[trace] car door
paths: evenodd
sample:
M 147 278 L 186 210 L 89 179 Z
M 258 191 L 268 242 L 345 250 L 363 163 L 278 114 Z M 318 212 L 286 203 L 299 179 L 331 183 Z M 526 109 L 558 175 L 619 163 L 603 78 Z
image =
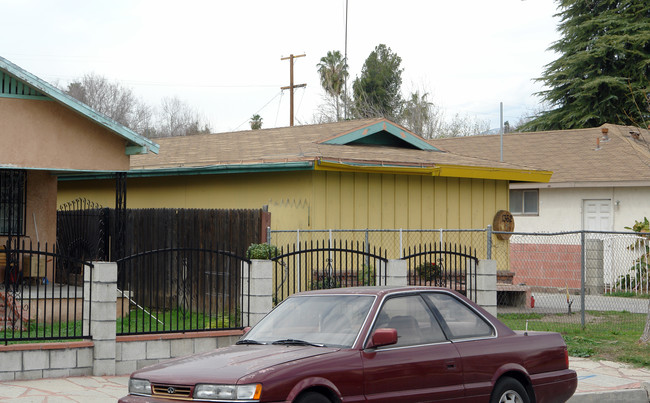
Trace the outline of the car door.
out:
M 407 403 L 444 400 L 449 401 L 462 401 L 464 395 L 462 370 L 460 357 L 454 345 L 447 340 L 437 320 L 419 293 L 392 297 L 384 302 L 373 324 L 373 330 L 380 328 L 396 328 L 398 336 L 398 344 L 363 350 L 362 357 L 364 376 L 364 391 L 368 402 Z
M 496 331 L 492 325 L 476 311 L 450 293 L 436 292 L 423 293 L 424 298 L 428 301 L 435 315 L 439 317 L 443 328 L 448 338 L 452 341 L 460 355 L 464 373 L 465 394 L 470 401 L 475 401 L 489 397 L 492 387 L 491 382 L 496 370 L 508 360 L 509 352 L 512 347 L 507 340 L 503 340 L 496 337 Z

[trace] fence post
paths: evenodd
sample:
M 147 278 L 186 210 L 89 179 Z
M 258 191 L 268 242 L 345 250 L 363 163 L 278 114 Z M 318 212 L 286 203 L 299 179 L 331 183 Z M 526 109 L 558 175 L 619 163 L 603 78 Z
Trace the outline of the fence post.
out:
M 117 268 L 117 264 L 113 262 L 93 262 L 94 267 L 84 266 L 84 318 L 83 322 L 84 334 L 89 330 L 94 345 L 93 352 L 93 376 L 116 375 L 116 348 Z
M 408 282 L 407 261 L 400 259 L 392 259 L 387 261 L 386 268 L 386 286 L 407 286 Z
M 585 288 L 586 266 L 586 236 L 585 231 L 581 231 L 581 325 L 584 330 L 585 326 Z
M 497 288 L 496 284 L 497 264 L 495 260 L 484 259 L 486 260 L 479 260 L 476 272 L 476 303 L 495 316 L 497 315 Z
M 487 234 L 487 245 L 486 258 L 487 260 L 491 260 L 492 242 L 492 226 L 488 225 L 486 230 Z
M 243 290 L 244 294 L 249 293 L 248 295 L 244 295 L 242 299 L 244 304 L 242 312 L 244 318 L 248 317 L 249 321 L 246 325 L 253 326 L 263 318 L 273 308 L 273 262 L 270 260 L 259 260 L 253 259 L 248 270 L 244 269 L 244 285 Z

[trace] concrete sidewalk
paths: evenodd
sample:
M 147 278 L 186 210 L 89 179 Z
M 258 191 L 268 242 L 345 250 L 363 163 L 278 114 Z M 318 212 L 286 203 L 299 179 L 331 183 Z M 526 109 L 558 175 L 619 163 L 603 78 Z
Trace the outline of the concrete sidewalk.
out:
M 0 401 L 21 403 L 32 402 L 62 403 L 73 402 L 114 403 L 118 398 L 127 394 L 128 376 L 111 376 L 97 377 L 89 376 L 62 378 L 0 382 Z M 575 395 L 569 401 L 570 403 L 607 402 L 646 403 L 650 402 L 648 395 L 650 388 L 650 370 L 635 368 L 619 363 L 603 361 L 593 361 L 583 358 L 570 358 L 570 365 L 578 374 L 578 387 Z

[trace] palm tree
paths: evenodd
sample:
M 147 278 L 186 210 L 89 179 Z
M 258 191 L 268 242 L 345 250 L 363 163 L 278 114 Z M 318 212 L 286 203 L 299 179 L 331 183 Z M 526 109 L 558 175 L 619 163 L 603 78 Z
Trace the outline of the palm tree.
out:
M 250 121 L 250 125 L 252 130 L 257 130 L 261 129 L 262 125 L 262 117 L 258 114 L 254 114 L 251 119 Z
M 328 51 L 327 55 L 321 58 L 320 62 L 317 64 L 321 85 L 329 96 L 330 95 L 335 101 L 336 115 L 337 122 L 340 120 L 340 107 L 339 103 L 343 89 L 345 84 L 345 80 L 348 75 L 347 66 L 346 62 L 342 56 L 340 51 Z

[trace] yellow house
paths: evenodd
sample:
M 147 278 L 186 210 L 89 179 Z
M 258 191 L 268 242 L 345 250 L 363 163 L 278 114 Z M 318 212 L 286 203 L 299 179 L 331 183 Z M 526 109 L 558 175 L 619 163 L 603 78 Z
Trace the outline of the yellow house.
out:
M 158 139 L 161 153 L 132 156 L 128 176 L 128 208 L 257 208 L 267 206 L 272 215 L 271 229 L 425 229 L 442 228 L 465 229 L 483 228 L 492 223 L 496 211 L 508 209 L 509 181 L 542 182 L 550 180 L 551 172 L 446 152 L 396 124 L 384 119 L 370 119 L 325 124 Z M 101 175 L 90 175 L 80 178 L 60 178 L 58 204 L 82 197 L 110 207 L 113 197 L 113 185 L 109 178 Z

